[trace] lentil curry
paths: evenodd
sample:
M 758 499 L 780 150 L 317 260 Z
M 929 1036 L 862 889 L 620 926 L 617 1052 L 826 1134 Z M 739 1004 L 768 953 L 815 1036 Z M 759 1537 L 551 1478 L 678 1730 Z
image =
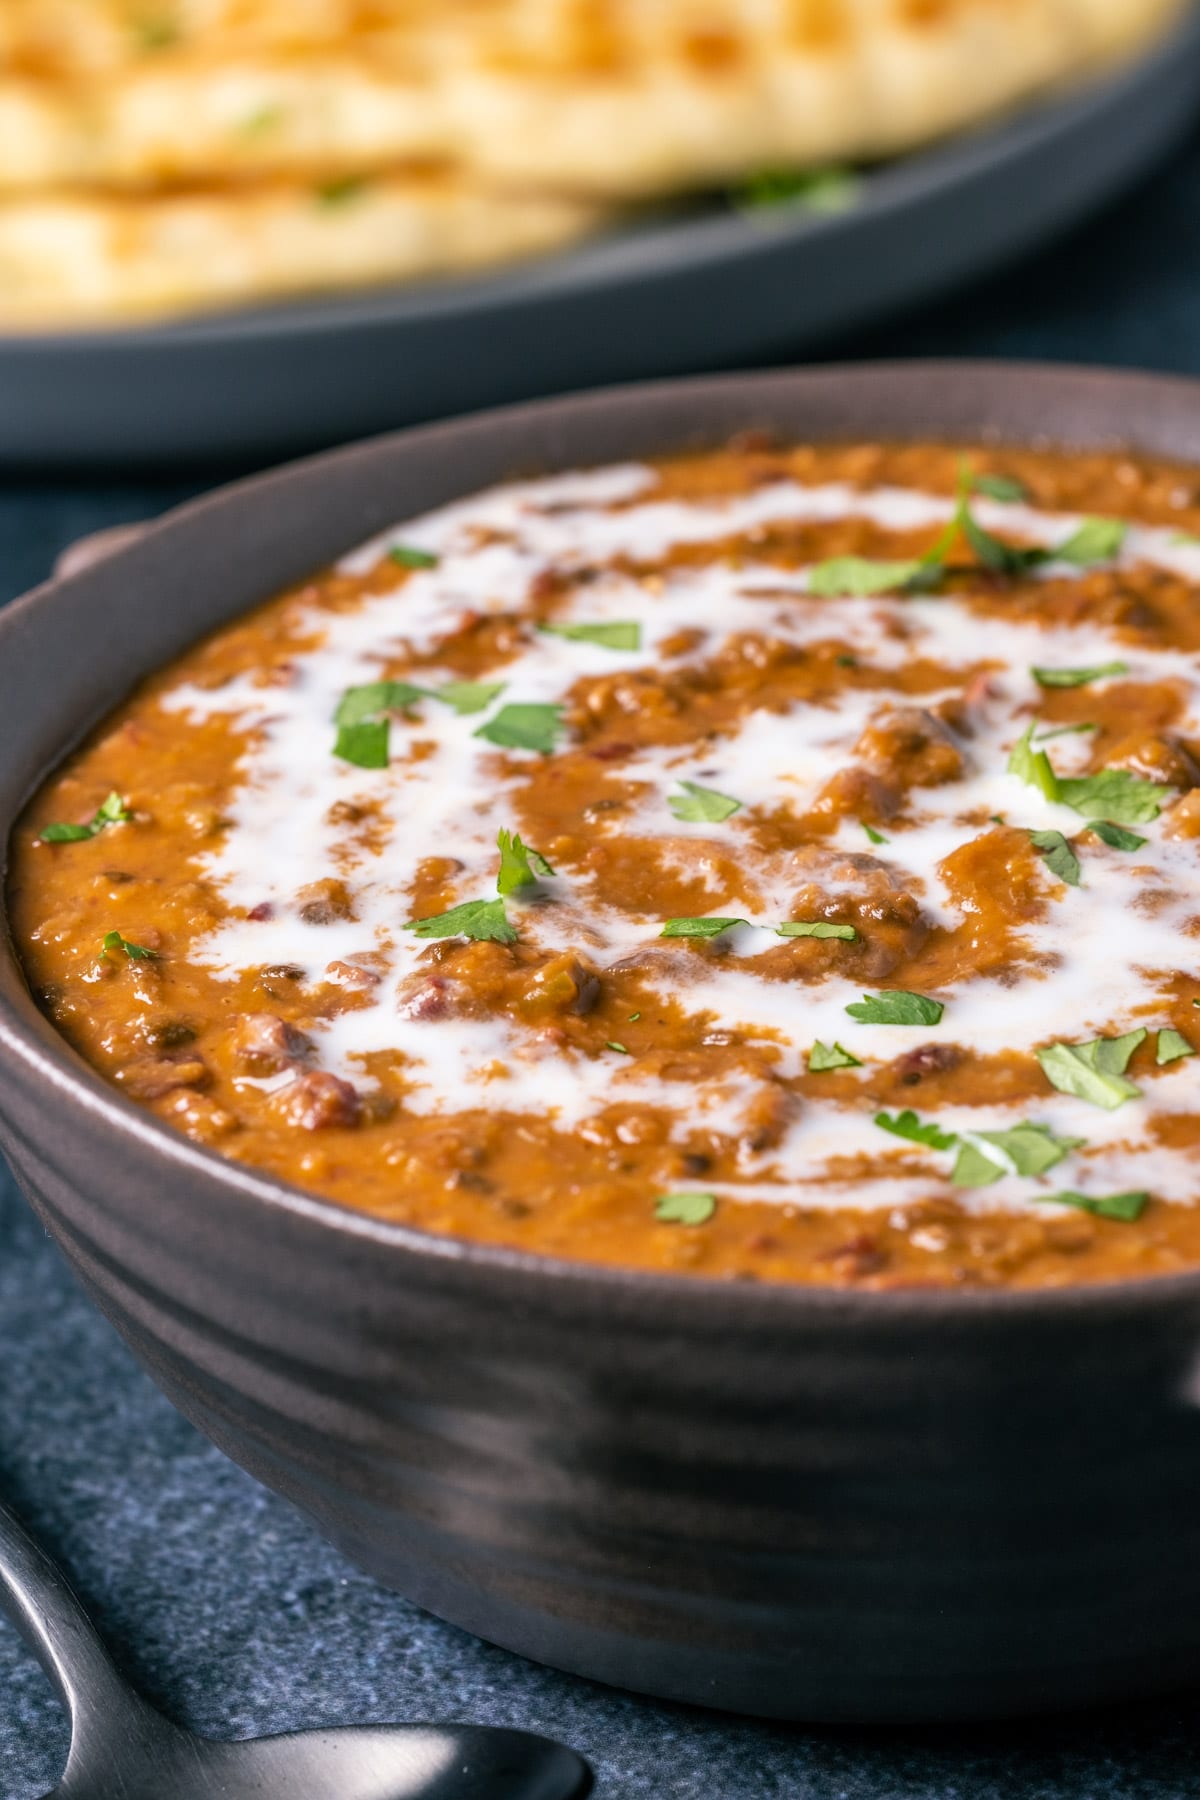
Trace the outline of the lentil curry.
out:
M 1050 1285 L 1169 1272 L 1200 1263 L 1200 1063 L 1200 474 L 1131 457 L 927 446 L 783 447 L 747 437 L 722 451 L 511 484 L 410 522 L 208 640 L 141 688 L 35 796 L 11 847 L 10 919 L 32 988 L 70 1043 L 126 1095 L 196 1141 L 356 1208 L 432 1231 L 596 1261 L 716 1276 L 862 1285 Z

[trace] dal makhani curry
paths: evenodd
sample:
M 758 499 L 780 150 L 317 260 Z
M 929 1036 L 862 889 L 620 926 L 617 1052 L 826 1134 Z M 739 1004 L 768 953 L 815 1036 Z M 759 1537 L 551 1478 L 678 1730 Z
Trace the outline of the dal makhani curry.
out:
M 412 520 L 213 636 L 143 686 L 38 792 L 15 835 L 9 912 L 32 989 L 64 1035 L 120 1092 L 201 1144 L 350 1206 L 432 1231 L 574 1258 L 701 1275 L 857 1285 L 1047 1285 L 1167 1273 L 1200 1262 L 1200 610 L 1200 474 L 1134 457 L 926 446 L 779 447 L 751 435 L 720 451 L 515 482 Z

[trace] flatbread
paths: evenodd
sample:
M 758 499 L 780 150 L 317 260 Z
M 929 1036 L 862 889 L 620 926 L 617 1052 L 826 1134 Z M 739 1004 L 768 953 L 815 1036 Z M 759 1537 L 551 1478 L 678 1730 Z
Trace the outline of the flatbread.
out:
M 1041 91 L 1132 53 L 1182 11 L 1185 0 L 73 0 L 7 0 L 0 26 L 0 187 L 154 183 L 386 168 L 413 157 L 450 161 L 490 182 L 539 185 L 613 200 L 732 181 L 755 169 L 891 154 L 995 114 Z
M 601 226 L 604 217 L 593 204 L 510 192 L 500 196 L 449 172 L 405 172 L 376 177 L 357 188 L 340 182 L 321 193 L 304 184 L 282 183 L 174 195 L 48 194 L 0 201 L 0 329 L 58 328 L 245 303 L 255 298 L 361 287 L 373 283 L 463 272 L 502 260 L 552 251 Z

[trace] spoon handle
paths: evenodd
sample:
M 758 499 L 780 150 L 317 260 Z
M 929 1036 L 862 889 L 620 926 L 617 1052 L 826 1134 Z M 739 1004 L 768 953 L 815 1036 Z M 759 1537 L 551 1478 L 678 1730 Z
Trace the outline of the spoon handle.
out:
M 144 1705 L 118 1674 L 80 1602 L 61 1571 L 29 1535 L 8 1508 L 0 1502 L 0 1609 L 7 1613 L 54 1684 L 76 1730 L 88 1713 L 106 1713 L 114 1720 L 123 1713 L 141 1712 Z

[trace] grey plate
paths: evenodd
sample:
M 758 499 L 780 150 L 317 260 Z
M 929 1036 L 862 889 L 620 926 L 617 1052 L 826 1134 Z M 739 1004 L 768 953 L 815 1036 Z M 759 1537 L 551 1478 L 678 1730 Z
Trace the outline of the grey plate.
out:
M 483 279 L 375 291 L 360 297 L 263 309 L 168 327 L 88 334 L 0 338 L 0 463 L 86 467 L 270 457 L 459 411 L 604 382 L 718 366 L 740 359 L 800 350 L 990 267 L 1052 236 L 1142 173 L 1193 121 L 1200 92 L 1200 14 L 1193 12 L 1167 42 L 1139 64 L 1074 98 L 877 171 L 851 213 L 823 218 L 787 210 L 751 217 L 724 210 L 624 233 L 574 253 Z

